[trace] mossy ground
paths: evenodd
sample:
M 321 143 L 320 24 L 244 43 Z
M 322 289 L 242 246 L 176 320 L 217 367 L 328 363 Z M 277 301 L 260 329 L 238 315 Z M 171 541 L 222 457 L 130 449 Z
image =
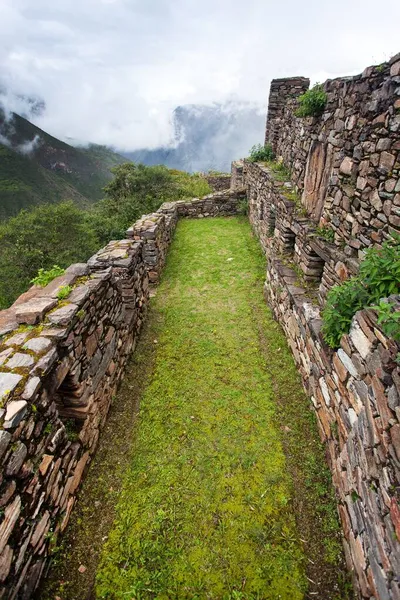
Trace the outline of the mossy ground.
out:
M 129 372 L 122 391 L 122 399 L 139 384 L 140 412 L 132 430 L 127 422 L 115 434 L 116 440 L 125 440 L 124 463 L 129 464 L 122 478 L 122 492 L 114 494 L 111 504 L 107 498 L 93 511 L 93 498 L 83 490 L 80 512 L 87 505 L 92 521 L 80 535 L 75 523 L 77 549 L 84 564 L 91 563 L 89 573 L 77 574 L 77 563 L 67 556 L 51 578 L 53 584 L 74 563 L 71 586 L 59 592 L 63 600 L 90 598 L 121 599 L 299 600 L 308 597 L 330 599 L 347 597 L 338 525 L 330 480 L 313 418 L 281 329 L 272 319 L 261 294 L 266 265 L 246 220 L 239 218 L 180 221 L 161 284 L 152 305 L 146 337 L 153 350 L 154 367 L 144 387 L 139 365 Z M 93 578 L 101 543 L 96 528 L 103 533 L 110 528 L 117 496 L 116 515 L 101 554 L 94 591 Z M 89 559 L 87 547 L 93 545 L 95 560 Z M 110 485 L 105 472 L 104 487 Z M 145 350 L 141 360 L 148 361 Z

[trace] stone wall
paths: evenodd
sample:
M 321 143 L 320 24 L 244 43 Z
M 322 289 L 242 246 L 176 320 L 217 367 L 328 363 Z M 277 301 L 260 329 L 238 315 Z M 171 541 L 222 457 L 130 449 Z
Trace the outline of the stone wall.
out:
M 304 386 L 314 405 L 322 438 L 327 443 L 327 454 L 337 494 L 339 511 L 344 534 L 344 545 L 347 562 L 355 574 L 356 586 L 362 598 L 400 599 L 400 508 L 398 495 L 400 478 L 400 370 L 396 360 L 400 348 L 378 328 L 374 311 L 361 311 L 354 317 L 349 335 L 343 336 L 340 347 L 335 353 L 326 347 L 320 332 L 321 326 L 320 310 L 314 299 L 301 284 L 295 271 L 282 259 L 271 257 L 268 262 L 265 296 L 277 319 L 282 325 L 303 380 Z M 400 311 L 400 298 L 396 297 L 398 307 Z
M 158 281 L 178 217 L 183 216 L 199 217 L 236 214 L 241 194 L 227 191 L 197 199 L 163 204 L 157 212 L 142 218 L 129 229 L 127 239 L 111 242 L 83 264 L 74 265 L 44 288 L 34 286 L 19 298 L 10 309 L 0 312 L 0 454 L 2 467 L 0 476 L 0 599 L 30 599 L 58 537 L 67 526 L 80 483 L 92 459 L 113 397 L 124 374 L 124 367 L 135 346 L 146 313 L 149 295 L 149 283 Z
M 365 248 L 374 243 L 380 243 L 394 231 L 400 231 L 400 54 L 385 64 L 366 69 L 361 75 L 325 81 L 323 87 L 327 95 L 327 104 L 321 117 L 296 118 L 297 98 L 308 86 L 308 80 L 302 78 L 274 80 L 271 85 L 266 134 L 266 143 L 271 143 L 276 154 L 283 157 L 284 162 L 291 170 L 293 183 L 302 195 L 302 202 L 311 218 L 317 223 L 328 224 L 334 231 L 336 245 L 346 244 L 346 254 L 356 256 Z
M 328 348 L 321 335 L 321 311 L 329 288 L 358 272 L 359 258 L 336 238 L 334 243 L 324 238 L 316 228 L 316 220 L 305 207 L 296 193 L 296 185 L 283 177 L 271 166 L 244 160 L 241 177 L 237 177 L 237 163 L 232 164 L 232 186 L 236 180 L 239 189 L 246 188 L 249 204 L 249 218 L 268 260 L 264 297 L 282 326 L 316 413 L 322 439 L 326 442 L 327 454 L 338 499 L 339 513 L 343 527 L 345 553 L 360 597 L 381 600 L 400 600 L 400 368 L 397 362 L 400 346 L 381 332 L 374 310 L 363 310 L 355 315 L 349 335 L 342 336 L 340 348 L 335 352 Z M 340 212 L 333 204 L 329 210 L 329 222 L 333 221 Z M 363 235 L 374 241 L 373 226 Z M 400 310 L 400 297 L 393 297 L 394 301 Z
M 231 176 L 231 190 L 235 192 L 236 191 L 244 189 L 244 180 L 243 175 L 244 161 L 242 160 L 232 161 Z
M 207 181 L 213 192 L 217 192 L 226 190 L 230 188 L 230 174 L 226 173 L 222 173 L 218 175 L 205 174 L 204 177 Z

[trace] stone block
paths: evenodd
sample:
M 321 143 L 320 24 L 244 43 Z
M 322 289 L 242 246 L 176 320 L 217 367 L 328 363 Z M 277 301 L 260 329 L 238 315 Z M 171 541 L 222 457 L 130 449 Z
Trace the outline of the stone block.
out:
M 44 297 L 42 298 L 35 298 L 25 303 L 18 305 L 15 311 L 15 317 L 18 323 L 25 324 L 34 325 L 41 321 L 46 313 L 56 306 L 57 302 L 54 298 L 48 298 Z
M 27 349 L 37 354 L 40 354 L 48 350 L 52 344 L 50 340 L 44 337 L 39 337 L 37 338 L 31 338 L 24 344 L 23 349 Z
M 21 368 L 28 368 L 32 366 L 35 362 L 32 356 L 28 354 L 22 353 L 17 352 L 9 359 L 5 365 L 7 367 L 10 369 Z
M 17 387 L 18 383 L 22 380 L 22 376 L 20 375 L 7 372 L 0 372 L 0 400 L 7 398 L 13 390 Z
M 74 317 L 78 310 L 78 306 L 75 304 L 67 304 L 49 314 L 48 319 L 53 324 L 61 327 L 70 325 L 73 317 Z
M 16 496 L 14 500 L 11 504 L 6 507 L 3 520 L 0 526 L 0 553 L 2 553 L 7 543 L 15 525 L 19 517 L 21 510 L 21 500 L 20 496 Z

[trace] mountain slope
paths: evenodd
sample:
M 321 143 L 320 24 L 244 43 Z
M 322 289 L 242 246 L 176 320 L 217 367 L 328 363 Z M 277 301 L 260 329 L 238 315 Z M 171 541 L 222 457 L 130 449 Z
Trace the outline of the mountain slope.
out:
M 23 117 L 13 113 L 11 118 L 6 118 L 5 113 L 0 111 L 0 218 L 5 218 L 15 214 L 22 208 L 45 202 L 56 202 L 66 199 L 72 199 L 82 205 L 98 200 L 102 197 L 102 189 L 112 177 L 111 168 L 127 160 L 107 147 L 92 145 L 87 148 L 76 148 L 57 139 L 42 130 Z
M 131 152 L 121 152 L 129 159 L 149 165 L 164 164 L 168 167 L 192 172 L 213 170 L 229 172 L 231 161 L 241 156 L 246 156 L 251 146 L 261 141 L 265 118 L 260 112 L 259 108 L 247 103 L 231 101 L 224 104 L 202 105 L 190 105 L 180 106 L 175 109 L 173 115 L 174 138 L 168 146 L 151 149 L 141 149 Z

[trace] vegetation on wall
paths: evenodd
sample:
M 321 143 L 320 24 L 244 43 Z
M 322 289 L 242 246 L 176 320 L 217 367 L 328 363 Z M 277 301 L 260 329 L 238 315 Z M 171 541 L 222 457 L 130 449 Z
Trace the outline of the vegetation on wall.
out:
M 303 94 L 298 97 L 298 102 L 299 106 L 295 113 L 297 117 L 319 116 L 323 113 L 327 100 L 327 95 L 321 84 L 317 83 Z
M 319 226 L 316 228 L 316 232 L 317 236 L 329 242 L 334 242 L 335 236 L 334 230 L 329 226 L 327 225 L 322 225 L 324 226 Z
M 349 332 L 352 318 L 358 310 L 368 307 L 374 308 L 378 316 L 378 321 L 385 333 L 400 342 L 400 328 L 399 313 L 393 313 L 393 304 L 383 300 L 389 296 L 400 293 L 400 236 L 396 235 L 393 239 L 386 241 L 381 248 L 372 247 L 367 250 L 364 260 L 361 262 L 358 276 L 353 277 L 339 285 L 335 286 L 329 291 L 325 307 L 322 314 L 323 320 L 322 330 L 324 338 L 330 347 L 338 349 L 342 335 Z
M 72 263 L 87 259 L 98 247 L 98 241 L 95 233 L 90 225 L 87 213 L 70 201 L 57 204 L 51 204 L 38 206 L 30 211 L 24 210 L 0 226 L 0 307 L 5 308 L 30 286 L 32 279 L 40 269 L 50 269 L 56 264 L 63 268 L 67 267 Z M 41 275 L 34 283 L 39 283 Z
M 47 286 L 55 278 L 64 274 L 65 270 L 57 265 L 54 265 L 49 269 L 40 268 L 36 277 L 31 280 L 31 283 L 38 286 L 43 287 Z
M 65 268 L 74 262 L 85 261 L 103 245 L 114 239 L 123 239 L 127 228 L 142 215 L 156 210 L 163 202 L 176 200 L 187 197 L 202 196 L 212 191 L 203 176 L 168 169 L 162 166 L 149 167 L 139 164 L 127 163 L 113 168 L 114 180 L 104 188 L 105 198 L 87 210 L 80 208 L 72 201 L 63 202 L 58 204 L 44 204 L 28 210 L 23 210 L 16 216 L 0 224 L 0 309 L 6 308 L 33 283 L 39 285 L 46 285 Z
M 264 145 L 259 144 L 257 145 L 253 145 L 249 152 L 249 156 L 248 160 L 251 162 L 268 162 L 274 160 L 275 155 L 270 144 Z
M 96 205 L 91 213 L 91 222 L 101 244 L 106 244 L 109 240 L 122 238 L 125 234 L 126 229 L 142 215 L 157 210 L 162 203 L 168 201 L 173 201 L 188 197 L 204 196 L 212 191 L 205 178 L 198 174 L 191 174 L 176 170 L 171 170 L 161 165 L 150 167 L 140 164 L 126 163 L 113 169 L 114 178 L 110 184 L 104 188 L 105 198 Z

